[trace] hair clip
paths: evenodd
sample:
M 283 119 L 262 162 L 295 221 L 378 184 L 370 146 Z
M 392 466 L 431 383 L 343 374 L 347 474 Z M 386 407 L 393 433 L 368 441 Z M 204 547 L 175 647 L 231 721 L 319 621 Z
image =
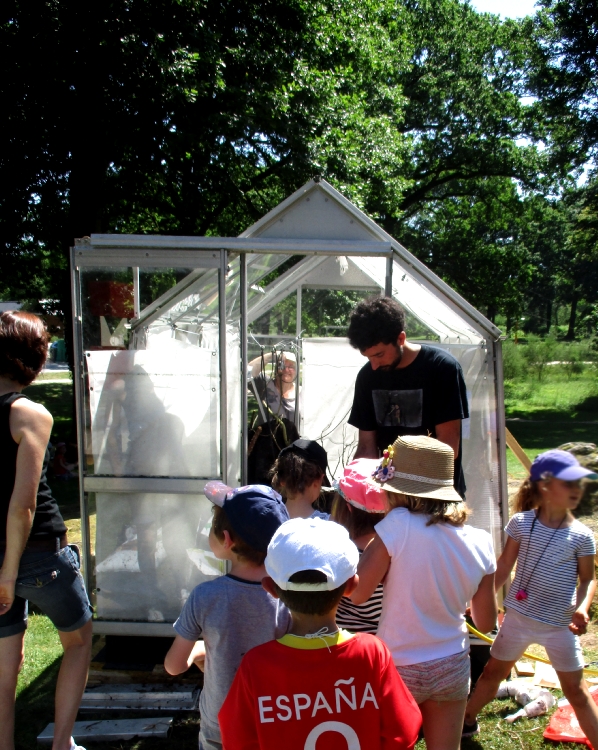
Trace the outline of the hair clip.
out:
M 392 464 L 392 460 L 394 456 L 394 450 L 392 446 L 390 446 L 385 450 L 383 452 L 383 457 L 379 466 L 372 472 L 372 477 L 378 481 L 383 482 L 393 478 L 396 470 Z

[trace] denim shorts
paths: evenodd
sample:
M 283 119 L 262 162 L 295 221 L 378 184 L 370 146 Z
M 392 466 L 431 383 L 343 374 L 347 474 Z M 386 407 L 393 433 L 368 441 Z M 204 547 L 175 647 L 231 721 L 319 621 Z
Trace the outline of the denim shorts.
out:
M 0 638 L 7 637 L 23 632 L 27 626 L 28 600 L 36 605 L 52 622 L 59 631 L 70 632 L 80 629 L 92 616 L 92 611 L 79 568 L 79 559 L 77 553 L 68 545 L 56 552 L 25 550 L 21 558 L 15 591 L 15 599 L 10 610 L 0 617 Z

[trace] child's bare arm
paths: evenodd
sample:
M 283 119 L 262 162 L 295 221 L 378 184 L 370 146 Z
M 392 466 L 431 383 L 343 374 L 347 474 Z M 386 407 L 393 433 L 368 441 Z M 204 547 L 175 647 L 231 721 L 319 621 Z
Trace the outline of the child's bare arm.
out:
M 576 609 L 572 617 L 572 621 L 568 628 L 576 635 L 582 635 L 587 631 L 587 627 L 589 620 L 589 611 L 596 588 L 594 555 L 578 557 L 578 570 L 579 584 L 577 590 Z
M 350 599 L 356 604 L 360 604 L 366 602 L 372 595 L 378 584 L 382 581 L 388 570 L 391 558 L 384 544 L 377 534 L 368 546 L 361 557 L 357 571 L 359 578 L 358 585 L 352 593 Z
M 509 578 L 515 564 L 519 551 L 520 543 L 516 541 L 511 537 L 507 535 L 507 540 L 504 549 L 497 562 L 497 567 L 494 584 L 496 592 L 503 587 Z
M 205 650 L 203 641 L 194 642 L 177 635 L 165 658 L 164 667 L 169 674 L 176 675 L 185 672 L 199 655 L 198 648 L 205 656 Z
M 493 573 L 483 577 L 478 588 L 471 601 L 471 612 L 472 618 L 477 629 L 484 633 L 491 631 L 495 627 L 497 618 L 497 605 L 495 591 L 495 574 Z

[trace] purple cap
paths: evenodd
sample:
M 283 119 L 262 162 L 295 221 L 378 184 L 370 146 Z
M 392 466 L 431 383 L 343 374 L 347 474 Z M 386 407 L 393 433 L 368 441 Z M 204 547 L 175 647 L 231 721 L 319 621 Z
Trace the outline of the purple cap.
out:
M 530 472 L 531 480 L 536 481 L 542 479 L 544 474 L 549 474 L 555 478 L 565 481 L 575 481 L 587 477 L 598 478 L 597 474 L 581 466 L 576 458 L 571 453 L 561 450 L 555 449 L 550 450 L 538 455 L 533 461 Z

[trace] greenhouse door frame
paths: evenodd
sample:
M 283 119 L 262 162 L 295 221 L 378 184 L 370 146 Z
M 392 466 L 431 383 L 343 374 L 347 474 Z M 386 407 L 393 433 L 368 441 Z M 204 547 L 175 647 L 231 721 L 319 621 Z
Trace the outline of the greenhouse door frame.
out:
M 116 235 L 96 235 L 76 240 L 70 254 L 73 320 L 74 382 L 79 460 L 79 485 L 83 555 L 83 573 L 86 586 L 90 588 L 92 563 L 88 497 L 86 493 L 107 492 L 122 494 L 134 492 L 195 494 L 201 492 L 206 479 L 219 479 L 227 483 L 227 448 L 228 436 L 226 350 L 226 283 L 230 257 L 240 257 L 240 326 L 241 356 L 239 376 L 247 372 L 247 253 L 261 253 L 293 255 L 338 255 L 381 257 L 387 258 L 386 293 L 391 293 L 393 248 L 390 242 L 378 240 L 300 240 L 233 237 L 197 237 Z M 158 268 L 217 269 L 219 298 L 219 373 L 220 391 L 219 414 L 220 442 L 220 476 L 192 478 L 86 475 L 85 449 L 86 419 L 86 372 L 83 335 L 83 307 L 81 295 L 81 272 L 87 269 L 111 269 L 131 268 L 133 273 L 133 302 L 135 318 L 140 315 L 139 272 L 143 267 Z M 171 623 L 94 620 L 94 632 L 104 634 L 133 635 L 168 635 L 172 629 Z M 247 476 L 247 393 L 242 389 L 241 410 L 241 477 L 244 484 Z

